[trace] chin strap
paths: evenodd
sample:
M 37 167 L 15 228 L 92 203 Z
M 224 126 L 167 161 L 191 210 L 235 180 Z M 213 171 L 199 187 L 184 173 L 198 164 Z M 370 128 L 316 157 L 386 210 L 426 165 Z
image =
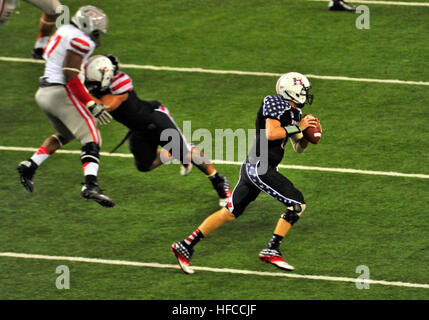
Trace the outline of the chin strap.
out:
M 290 99 L 291 100 L 295 103 L 298 104 L 298 102 L 296 102 L 296 100 L 290 95 L 285 91 L 284 92 Z

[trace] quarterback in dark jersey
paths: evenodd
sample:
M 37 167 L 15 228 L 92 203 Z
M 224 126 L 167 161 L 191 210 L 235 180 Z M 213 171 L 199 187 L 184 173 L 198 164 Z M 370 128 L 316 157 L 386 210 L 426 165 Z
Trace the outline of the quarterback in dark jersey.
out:
M 313 97 L 309 92 L 311 85 L 307 78 L 299 73 L 291 72 L 281 76 L 277 82 L 276 89 L 278 95 L 269 95 L 264 98 L 256 119 L 256 139 L 248 156 L 241 167 L 239 180 L 228 203 L 225 207 L 206 218 L 203 222 L 188 238 L 172 244 L 171 248 L 178 261 L 180 267 L 185 273 L 190 274 L 194 272 L 190 265 L 190 260 L 193 254 L 195 244 L 222 225 L 239 217 L 250 203 L 255 200 L 262 191 L 284 204 L 286 208 L 278 221 L 271 239 L 266 247 L 259 254 L 260 259 L 283 270 L 290 271 L 295 269 L 283 259 L 279 248 L 282 240 L 293 224 L 297 222 L 305 208 L 305 201 L 303 195 L 293 184 L 290 180 L 278 172 L 277 167 L 283 157 L 286 143 L 290 140 L 294 150 L 299 153 L 303 152 L 309 143 L 304 137 L 302 131 L 309 127 L 316 127 L 319 123 L 318 119 L 309 114 L 303 117 L 301 109 L 306 104 L 312 104 Z
M 226 205 L 231 194 L 229 183 L 226 177 L 220 175 L 203 153 L 187 142 L 180 129 L 175 122 L 168 109 L 161 103 L 157 101 L 147 101 L 139 99 L 133 87 L 132 79 L 125 73 L 119 70 L 119 61 L 114 55 L 103 56 L 99 55 L 91 58 L 85 66 L 85 85 L 93 96 L 104 102 L 107 110 L 114 119 L 130 129 L 122 143 L 128 138 L 130 151 L 133 155 L 136 168 L 140 171 L 145 172 L 153 170 L 168 161 L 175 159 L 181 161 L 181 175 L 188 175 L 194 165 L 208 177 L 219 196 L 219 205 L 222 207 Z M 113 67 L 113 75 L 111 79 L 107 76 Z M 102 83 L 108 79 L 108 85 Z

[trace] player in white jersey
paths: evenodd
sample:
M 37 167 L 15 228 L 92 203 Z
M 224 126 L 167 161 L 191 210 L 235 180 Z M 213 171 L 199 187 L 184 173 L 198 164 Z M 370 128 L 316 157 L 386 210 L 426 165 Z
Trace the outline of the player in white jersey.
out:
M 69 50 L 73 54 L 79 55 L 84 65 L 88 58 L 92 53 L 96 46 L 95 42 L 89 36 L 72 24 L 68 24 L 59 28 L 51 38 L 42 57 L 46 60 L 45 70 L 42 79 L 49 83 L 59 83 L 65 85 L 66 83 L 66 73 L 63 69 L 63 64 Z
M 36 94 L 36 102 L 49 119 L 57 132 L 46 139 L 36 153 L 29 159 L 21 162 L 17 169 L 19 173 L 21 184 L 30 192 L 34 190 L 33 177 L 38 167 L 59 148 L 76 138 L 82 145 L 81 158 L 85 179 L 81 194 L 85 199 L 92 199 L 103 206 L 110 207 L 114 206 L 114 202 L 101 191 L 98 185 L 97 180 L 101 139 L 96 123 L 105 124 L 109 123 L 112 118 L 103 105 L 97 104 L 85 88 L 78 76 L 83 64 L 99 44 L 99 35 L 107 33 L 108 22 L 107 17 L 101 9 L 93 6 L 84 6 L 79 9 L 73 17 L 71 24 L 60 27 L 50 40 L 44 52 L 44 58 L 46 62 L 44 75 L 40 79 L 40 87 Z
M 32 57 L 36 59 L 42 59 L 43 50 L 47 43 L 52 32 L 54 28 L 56 19 L 58 15 L 56 11 L 61 4 L 58 0 L 24 0 L 27 2 L 37 7 L 43 11 L 39 24 L 39 31 L 32 53 Z M 13 12 L 15 10 L 19 0 L 0 0 L 0 26 L 9 19 Z

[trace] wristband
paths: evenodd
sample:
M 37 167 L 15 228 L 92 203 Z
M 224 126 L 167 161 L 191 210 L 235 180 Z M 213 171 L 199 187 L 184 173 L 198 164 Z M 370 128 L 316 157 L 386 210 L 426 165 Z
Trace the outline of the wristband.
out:
M 297 134 L 301 132 L 301 129 L 299 125 L 291 125 L 283 127 L 289 137 L 290 136 Z
M 85 105 L 88 105 L 89 102 L 93 101 L 92 97 L 91 97 L 82 83 L 78 77 L 76 77 L 69 81 L 68 81 L 66 85 L 75 97 Z
M 92 100 L 90 101 L 86 104 L 87 109 L 88 108 L 91 112 L 91 110 L 95 104 L 95 101 Z

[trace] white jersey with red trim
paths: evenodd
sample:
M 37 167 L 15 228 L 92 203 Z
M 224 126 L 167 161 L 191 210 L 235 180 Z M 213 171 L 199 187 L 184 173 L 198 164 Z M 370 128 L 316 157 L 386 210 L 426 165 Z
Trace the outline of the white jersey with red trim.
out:
M 123 94 L 129 91 L 133 90 L 133 85 L 132 80 L 126 73 L 119 71 L 114 77 L 109 87 L 110 90 L 113 95 L 118 95 Z
M 82 56 L 83 60 L 82 64 L 84 64 L 95 49 L 95 43 L 91 40 L 89 36 L 73 25 L 69 24 L 61 27 L 53 34 L 44 50 L 43 58 L 46 60 L 45 71 L 42 78 L 45 78 L 48 83 L 57 83 L 66 84 L 63 69 L 63 64 L 68 50 L 72 51 Z

